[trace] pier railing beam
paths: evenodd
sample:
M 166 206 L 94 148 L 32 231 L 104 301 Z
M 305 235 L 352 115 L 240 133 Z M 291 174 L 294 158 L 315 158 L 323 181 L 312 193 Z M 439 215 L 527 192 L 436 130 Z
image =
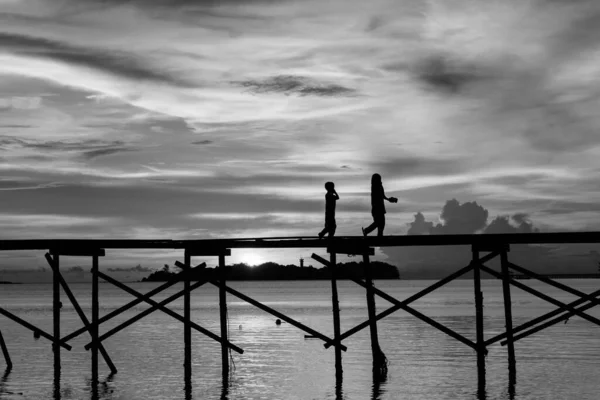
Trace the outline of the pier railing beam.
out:
M 476 316 L 476 341 L 477 363 L 478 389 L 480 392 L 485 391 L 485 383 L 486 379 L 485 362 L 486 348 L 484 338 L 483 304 L 483 295 L 481 289 L 481 282 L 479 258 L 479 250 L 475 244 L 472 248 L 473 273 Z
M 508 256 L 507 254 L 509 250 L 505 250 L 501 254 L 502 283 L 504 303 L 505 319 L 505 328 L 507 336 L 508 344 L 507 350 L 508 354 L 508 363 L 510 387 L 513 388 L 516 381 L 516 365 L 515 352 L 513 338 L 512 313 L 512 306 L 510 290 Z
M 6 345 L 1 331 L 0 332 L 0 345 L 5 361 L 6 365 L 6 369 L 7 371 L 11 370 L 13 365 Z

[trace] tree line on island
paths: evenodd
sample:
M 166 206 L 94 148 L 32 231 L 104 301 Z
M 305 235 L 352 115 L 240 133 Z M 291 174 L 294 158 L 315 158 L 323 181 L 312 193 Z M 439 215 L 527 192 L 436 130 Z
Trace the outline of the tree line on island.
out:
M 244 263 L 240 263 L 226 266 L 226 279 L 234 281 L 277 280 L 326 280 L 331 279 L 331 270 L 327 268 L 315 268 L 311 266 L 282 265 L 272 262 L 268 262 L 255 266 L 250 266 Z M 368 264 L 373 279 L 401 279 L 397 268 L 389 263 L 375 261 Z M 364 278 L 364 267 L 362 262 L 337 263 L 336 275 L 337 279 Z M 144 282 L 168 281 L 172 279 L 182 270 L 165 265 L 162 269 L 154 272 L 140 281 Z M 219 278 L 220 276 L 216 268 L 206 268 L 193 273 L 192 280 Z

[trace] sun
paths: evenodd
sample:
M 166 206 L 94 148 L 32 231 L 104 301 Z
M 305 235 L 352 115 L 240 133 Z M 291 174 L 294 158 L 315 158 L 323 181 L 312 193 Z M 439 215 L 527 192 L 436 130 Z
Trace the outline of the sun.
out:
M 243 262 L 250 266 L 256 266 L 261 264 L 265 262 L 262 256 L 258 254 L 253 252 L 248 252 L 250 253 L 244 254 L 241 258 L 242 262 Z

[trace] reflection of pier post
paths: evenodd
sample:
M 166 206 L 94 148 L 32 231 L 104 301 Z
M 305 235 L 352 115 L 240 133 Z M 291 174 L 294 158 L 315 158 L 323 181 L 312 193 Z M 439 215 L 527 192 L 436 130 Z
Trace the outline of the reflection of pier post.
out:
M 60 374 L 61 365 L 60 352 L 60 348 L 59 344 L 60 340 L 60 310 L 61 306 L 60 299 L 60 288 L 59 255 L 55 253 L 52 260 L 54 265 L 53 272 L 53 335 L 54 339 L 53 343 L 54 361 L 55 380 L 59 378 Z
M 98 271 L 98 256 L 94 254 L 92 262 L 92 312 L 91 337 L 94 344 L 92 347 L 92 387 L 95 393 L 97 391 L 98 379 L 98 352 L 99 348 L 98 343 L 99 327 L 98 323 L 99 317 L 99 278 L 97 273 Z
M 476 342 L 477 362 L 478 384 L 478 388 L 480 392 L 485 390 L 485 360 L 486 346 L 484 340 L 483 302 L 483 295 L 481 289 L 481 283 L 479 253 L 480 249 L 474 244 L 472 248 L 473 276 L 474 282 L 474 290 L 476 314 Z

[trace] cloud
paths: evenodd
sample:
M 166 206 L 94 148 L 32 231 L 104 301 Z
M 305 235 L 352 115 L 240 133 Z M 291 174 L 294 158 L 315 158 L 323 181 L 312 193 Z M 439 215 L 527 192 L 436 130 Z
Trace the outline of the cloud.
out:
M 331 83 L 322 83 L 312 79 L 296 76 L 283 75 L 261 80 L 232 81 L 233 84 L 247 88 L 249 92 L 253 94 L 274 93 L 282 93 L 286 95 L 295 94 L 301 96 L 318 96 L 323 97 L 346 96 L 351 96 L 355 94 L 357 90 Z
M 180 79 L 166 72 L 151 68 L 148 60 L 143 60 L 138 56 L 128 52 L 96 48 L 83 48 L 66 43 L 37 37 L 0 32 L 0 46 L 15 54 L 63 62 L 67 64 L 79 66 L 101 71 L 126 78 L 137 80 L 146 80 L 167 83 L 175 85 L 185 85 Z

